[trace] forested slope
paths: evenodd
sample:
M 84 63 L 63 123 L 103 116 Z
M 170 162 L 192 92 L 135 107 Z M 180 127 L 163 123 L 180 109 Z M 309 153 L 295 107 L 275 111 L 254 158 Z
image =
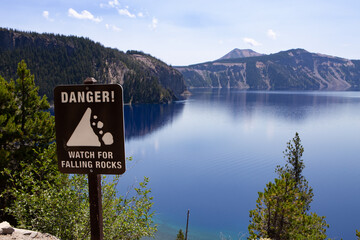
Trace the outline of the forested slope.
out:
M 56 85 L 67 84 L 81 84 L 86 77 L 93 77 L 101 83 L 120 83 L 124 89 L 124 101 L 134 103 L 151 103 L 168 102 L 177 99 L 186 89 L 182 75 L 178 71 L 159 60 L 147 54 L 137 51 L 129 51 L 125 53 L 116 49 L 107 48 L 86 38 L 81 37 L 57 35 L 53 34 L 42 34 L 31 32 L 24 32 L 0 28 L 0 75 L 6 79 L 15 78 L 16 74 L 17 65 L 23 58 L 35 76 L 35 82 L 40 88 L 39 94 L 46 94 L 52 102 L 53 90 Z

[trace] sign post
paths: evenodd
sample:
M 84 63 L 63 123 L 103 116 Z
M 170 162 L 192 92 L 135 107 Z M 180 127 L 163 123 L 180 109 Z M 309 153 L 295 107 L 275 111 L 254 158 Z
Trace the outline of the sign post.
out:
M 88 174 L 91 233 L 91 240 L 103 240 L 102 202 L 101 195 L 101 174 L 122 174 L 126 171 L 125 164 L 124 129 L 123 110 L 123 98 L 122 87 L 117 84 L 91 84 L 97 81 L 88 78 L 84 81 L 84 85 L 71 85 L 57 86 L 54 90 L 54 101 L 58 165 L 60 172 L 67 173 L 73 173 Z
M 103 240 L 103 226 L 102 205 L 101 184 L 101 175 L 99 174 L 89 173 L 88 176 L 89 195 L 90 211 L 90 218 L 91 236 L 91 240 Z

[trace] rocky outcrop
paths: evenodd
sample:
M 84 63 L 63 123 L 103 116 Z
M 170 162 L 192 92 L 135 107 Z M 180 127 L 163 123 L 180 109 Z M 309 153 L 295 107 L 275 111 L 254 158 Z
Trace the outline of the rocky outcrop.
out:
M 28 230 L 15 228 L 11 226 L 8 222 L 3 222 L 1 223 L 0 224 L 0 240 L 51 240 L 59 240 L 59 239 L 47 233 L 43 234 L 35 231 Z
M 145 67 L 150 69 L 154 74 L 158 76 L 160 83 L 165 89 L 170 89 L 177 97 L 184 93 L 187 89 L 182 75 L 179 71 L 163 62 L 158 59 L 146 54 L 131 54 L 135 59 Z
M 124 101 L 128 103 L 163 103 L 170 102 L 179 98 L 186 89 L 185 83 L 182 74 L 170 66 L 150 55 L 137 51 L 128 51 L 125 53 L 116 49 L 107 48 L 86 38 L 51 34 L 42 34 L 31 32 L 25 32 L 0 28 L 0 75 L 6 79 L 16 79 L 17 66 L 20 61 L 24 59 L 28 67 L 35 76 L 35 82 L 39 89 L 40 96 L 46 94 L 51 102 L 53 98 L 53 90 L 55 86 L 69 84 L 82 84 L 83 80 L 88 77 L 93 77 L 98 80 L 98 83 L 118 83 L 122 85 L 124 90 Z
M 223 59 L 206 63 L 177 68 L 183 75 L 188 87 L 238 88 L 243 89 L 266 90 L 360 90 L 360 60 L 351 60 L 319 54 L 309 52 L 302 49 L 293 49 L 275 54 L 242 58 L 235 58 Z

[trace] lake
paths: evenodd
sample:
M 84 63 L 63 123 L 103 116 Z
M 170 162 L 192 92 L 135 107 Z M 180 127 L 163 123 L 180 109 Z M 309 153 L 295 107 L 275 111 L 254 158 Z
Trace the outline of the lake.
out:
M 355 239 L 355 230 L 360 228 L 360 158 L 359 154 L 360 138 L 360 92 L 266 91 L 243 91 L 232 89 L 196 89 L 188 99 L 170 104 L 157 104 L 127 105 L 124 109 L 126 144 L 126 156 L 132 156 L 134 160 L 127 164 L 127 170 L 120 182 L 120 192 L 125 192 L 128 186 L 140 181 L 146 176 L 150 178 L 150 186 L 154 200 L 155 219 L 160 228 L 155 239 L 175 239 L 180 228 L 185 231 L 187 210 L 190 209 L 189 232 L 188 239 L 245 239 L 249 222 L 249 210 L 254 209 L 259 191 L 263 191 L 267 183 L 274 180 L 277 175 L 274 171 L 277 165 L 285 165 L 284 152 L 287 143 L 298 132 L 305 150 L 303 156 L 305 167 L 303 172 L 314 192 L 314 200 L 311 205 L 311 210 L 321 216 L 326 216 L 326 220 L 330 227 L 327 232 L 328 236 L 334 239 Z

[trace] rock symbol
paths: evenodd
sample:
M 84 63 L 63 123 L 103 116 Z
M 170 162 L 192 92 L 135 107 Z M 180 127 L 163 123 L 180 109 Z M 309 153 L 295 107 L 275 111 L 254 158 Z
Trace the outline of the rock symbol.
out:
M 66 145 L 71 147 L 76 146 L 83 146 L 100 147 L 102 144 L 99 139 L 101 139 L 104 145 L 109 145 L 113 144 L 114 140 L 112 134 L 108 132 L 104 133 L 102 129 L 104 125 L 98 118 L 96 115 L 92 116 L 92 112 L 91 108 L 87 108 L 85 112 L 77 126 L 71 136 Z M 94 132 L 94 129 L 97 130 L 97 133 Z

